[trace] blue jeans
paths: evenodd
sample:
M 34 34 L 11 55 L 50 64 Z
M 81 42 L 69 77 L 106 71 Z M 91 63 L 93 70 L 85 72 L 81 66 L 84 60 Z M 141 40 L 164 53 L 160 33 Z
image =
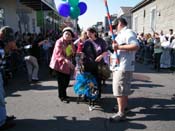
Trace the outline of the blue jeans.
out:
M 1 71 L 0 73 L 0 126 L 2 126 L 5 122 L 6 118 L 6 114 L 5 101 L 4 97 L 5 95 L 3 84 L 3 81 Z

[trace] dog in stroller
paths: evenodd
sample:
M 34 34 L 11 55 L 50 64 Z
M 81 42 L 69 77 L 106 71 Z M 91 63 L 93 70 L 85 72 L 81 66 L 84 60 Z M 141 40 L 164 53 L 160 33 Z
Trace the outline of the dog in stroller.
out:
M 75 94 L 79 95 L 78 96 L 77 100 L 77 104 L 78 104 L 81 97 L 83 97 L 87 100 L 89 101 L 89 111 L 92 111 L 95 107 L 95 102 L 98 97 L 99 92 L 97 86 L 97 82 L 95 78 L 91 73 L 87 72 L 81 72 L 79 73 L 78 73 L 76 77 L 76 81 L 74 85 L 74 90 Z

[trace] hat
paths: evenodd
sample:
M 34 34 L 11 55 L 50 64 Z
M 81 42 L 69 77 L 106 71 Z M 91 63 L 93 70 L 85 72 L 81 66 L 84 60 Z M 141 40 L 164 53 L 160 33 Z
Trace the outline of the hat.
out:
M 87 32 L 88 31 L 92 33 L 97 33 L 97 32 L 96 28 L 92 26 L 92 27 L 87 28 Z
M 65 31 L 69 31 L 71 34 L 73 38 L 75 36 L 74 33 L 73 29 L 70 27 L 65 27 L 62 32 L 64 33 Z
M 121 17 L 117 18 L 115 18 L 112 22 L 112 26 L 114 27 L 118 25 L 119 21 L 124 25 L 127 26 L 127 22 L 125 18 Z
M 97 29 L 93 26 L 88 28 L 87 27 L 87 31 L 88 31 L 95 34 L 95 37 L 99 37 L 98 34 L 98 33 Z

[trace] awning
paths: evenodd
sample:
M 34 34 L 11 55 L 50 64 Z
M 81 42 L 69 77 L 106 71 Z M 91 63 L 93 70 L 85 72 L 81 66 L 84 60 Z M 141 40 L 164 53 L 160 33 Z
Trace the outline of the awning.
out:
M 20 0 L 20 4 L 21 3 L 33 9 L 38 11 L 39 10 L 54 10 L 55 11 L 56 10 L 54 6 L 55 5 L 48 4 L 50 3 L 46 1 L 48 0 Z

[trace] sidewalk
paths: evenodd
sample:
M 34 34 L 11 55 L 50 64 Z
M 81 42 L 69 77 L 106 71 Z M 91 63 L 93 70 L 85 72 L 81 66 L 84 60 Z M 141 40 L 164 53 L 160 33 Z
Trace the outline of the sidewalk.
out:
M 72 86 L 74 81 L 71 81 L 70 86 L 68 89 L 68 95 L 71 96 L 71 102 L 68 104 L 60 102 L 57 96 L 57 84 L 56 80 L 52 79 L 48 79 L 46 72 L 41 72 L 44 73 L 41 77 L 43 81 L 39 83 L 31 85 L 27 84 L 25 77 L 20 77 L 15 81 L 11 81 L 7 89 L 7 110 L 8 114 L 13 114 L 18 118 L 14 121 L 16 122 L 16 127 L 8 131 L 36 131 L 40 130 L 45 131 L 109 131 L 135 131 L 139 130 L 150 131 L 175 131 L 175 101 L 171 100 L 172 93 L 175 93 L 174 80 L 175 82 L 175 74 L 165 70 L 159 73 L 154 72 L 148 67 L 144 65 L 137 64 L 133 82 L 132 89 L 135 92 L 130 96 L 129 103 L 129 108 L 131 108 L 131 112 L 128 116 L 126 121 L 118 123 L 109 123 L 108 118 L 115 113 L 111 110 L 116 103 L 116 101 L 112 94 L 111 79 L 106 82 L 107 86 L 103 89 L 102 100 L 96 107 L 96 109 L 92 111 L 88 111 L 88 104 L 83 102 L 76 104 L 76 95 L 74 94 Z

